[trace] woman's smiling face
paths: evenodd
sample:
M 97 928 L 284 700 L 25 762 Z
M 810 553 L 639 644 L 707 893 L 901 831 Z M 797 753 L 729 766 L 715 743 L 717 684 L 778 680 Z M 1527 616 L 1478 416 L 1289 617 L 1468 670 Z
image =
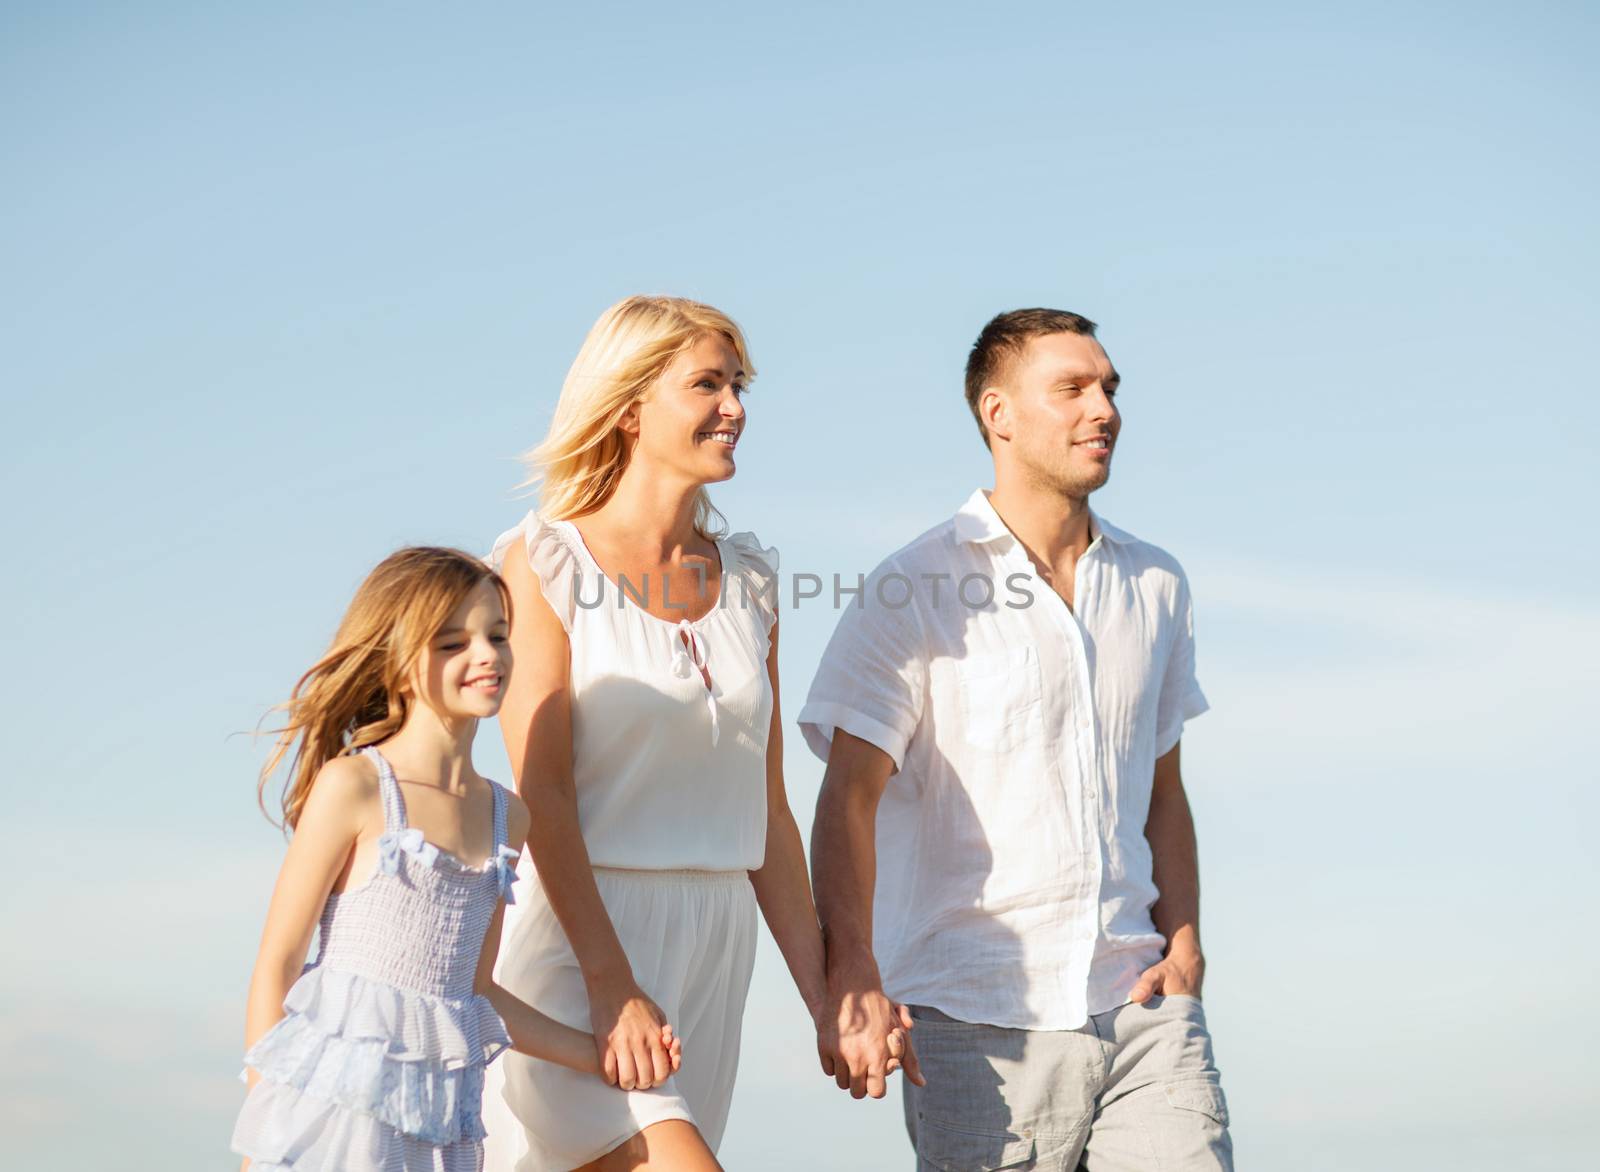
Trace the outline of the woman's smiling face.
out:
M 643 397 L 630 407 L 621 424 L 635 439 L 632 459 L 645 459 L 656 470 L 677 473 L 697 485 L 729 480 L 736 470 L 734 452 L 747 418 L 742 402 L 748 377 L 732 344 L 720 334 L 704 334 L 674 357 Z

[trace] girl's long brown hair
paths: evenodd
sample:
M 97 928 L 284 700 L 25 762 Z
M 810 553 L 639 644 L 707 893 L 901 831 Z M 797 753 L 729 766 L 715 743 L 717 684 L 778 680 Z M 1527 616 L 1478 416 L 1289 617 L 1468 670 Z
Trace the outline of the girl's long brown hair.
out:
M 285 726 L 277 730 L 274 750 L 258 778 L 258 800 L 266 813 L 265 791 L 272 773 L 291 750 L 290 771 L 281 796 L 282 827 L 296 826 L 316 776 L 327 761 L 387 739 L 402 727 L 416 699 L 402 692 L 425 647 L 459 605 L 484 581 L 494 582 L 509 621 L 512 601 L 503 580 L 481 560 L 461 550 L 441 547 L 407 547 L 388 556 L 367 576 L 350 604 L 327 652 L 296 683 L 288 701 L 273 710 L 287 713 Z

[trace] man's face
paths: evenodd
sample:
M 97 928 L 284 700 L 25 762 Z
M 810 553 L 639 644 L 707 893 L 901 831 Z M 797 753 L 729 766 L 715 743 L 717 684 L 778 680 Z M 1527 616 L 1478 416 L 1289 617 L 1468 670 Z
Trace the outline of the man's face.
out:
M 1056 333 L 1032 337 L 995 382 L 996 403 L 987 419 L 997 460 L 1013 460 L 1028 479 L 1073 498 L 1083 499 L 1106 482 L 1122 421 L 1113 401 L 1120 378 L 1096 339 L 1076 333 Z

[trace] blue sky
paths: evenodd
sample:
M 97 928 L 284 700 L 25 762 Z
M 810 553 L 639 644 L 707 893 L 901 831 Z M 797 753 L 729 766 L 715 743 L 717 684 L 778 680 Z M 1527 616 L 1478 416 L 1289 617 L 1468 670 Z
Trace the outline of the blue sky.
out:
M 0 696 L 14 731 L 6 791 L 5 926 L 17 959 L 0 969 L 0 1120 L 23 1163 L 141 1170 L 217 1166 L 232 1119 L 244 987 L 281 843 L 253 807 L 260 746 L 242 736 L 316 655 L 365 569 L 402 541 L 482 548 L 522 514 L 515 455 L 541 436 L 565 369 L 594 316 L 628 292 L 677 292 L 714 302 L 745 324 L 760 368 L 738 477 L 714 495 L 731 520 L 781 548 L 786 570 L 853 573 L 953 510 L 989 470 L 959 393 L 965 348 L 994 311 L 1042 303 L 1091 315 L 1123 376 L 1124 437 L 1100 511 L 1183 559 L 1196 591 L 1201 677 L 1214 706 L 1184 741 L 1203 859 L 1209 1010 L 1242 1158 L 1255 1168 L 1571 1168 L 1600 1140 L 1592 989 L 1595 770 L 1578 737 L 1594 701 L 1600 622 L 1592 523 L 1600 417 L 1590 348 L 1597 289 L 1595 11 L 1576 5 L 1179 6 L 708 5 L 220 7 L 153 4 L 8 7 L 0 15 L 0 342 L 10 645 Z M 725 1162 L 774 1170 L 908 1165 L 896 1104 L 853 1104 L 820 1076 L 797 999 L 770 947 L 759 962 Z M 785 614 L 783 684 L 792 717 L 833 622 L 815 603 Z M 788 784 L 806 824 L 821 770 L 791 735 Z M 483 729 L 479 767 L 506 777 L 497 729 Z

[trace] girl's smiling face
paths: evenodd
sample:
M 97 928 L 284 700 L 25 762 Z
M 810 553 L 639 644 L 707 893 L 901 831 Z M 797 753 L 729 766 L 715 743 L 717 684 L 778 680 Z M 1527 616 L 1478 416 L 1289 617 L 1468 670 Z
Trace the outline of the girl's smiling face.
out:
M 508 625 L 499 591 L 492 581 L 485 579 L 459 605 L 423 651 L 414 674 L 413 689 L 420 700 L 443 718 L 487 718 L 497 714 L 512 664 Z
M 742 400 L 749 379 L 733 346 L 721 334 L 704 334 L 674 357 L 645 395 L 628 409 L 620 426 L 634 438 L 633 458 L 645 457 L 655 468 L 674 471 L 693 483 L 705 484 L 728 480 L 735 472 L 734 450 L 747 420 Z

